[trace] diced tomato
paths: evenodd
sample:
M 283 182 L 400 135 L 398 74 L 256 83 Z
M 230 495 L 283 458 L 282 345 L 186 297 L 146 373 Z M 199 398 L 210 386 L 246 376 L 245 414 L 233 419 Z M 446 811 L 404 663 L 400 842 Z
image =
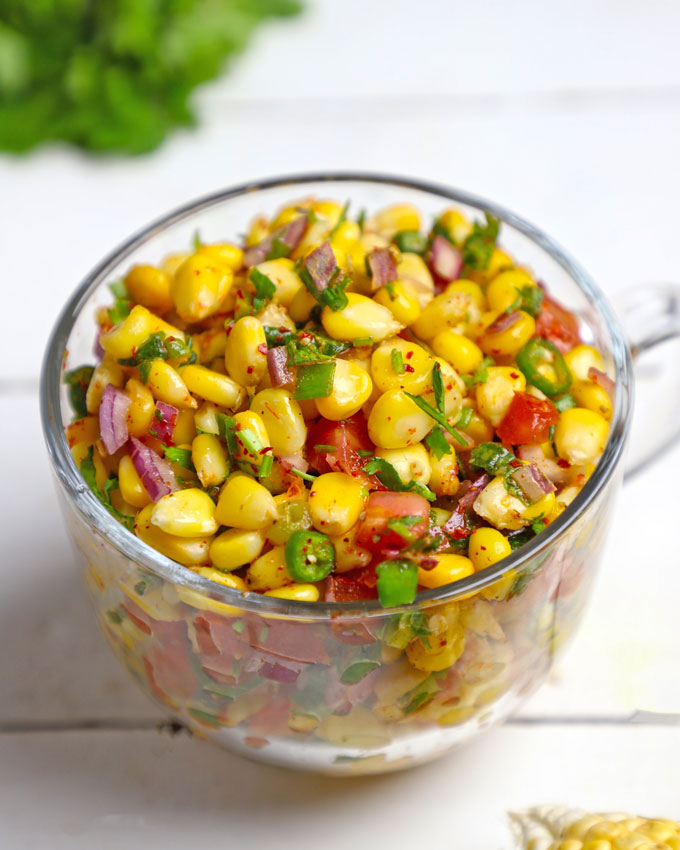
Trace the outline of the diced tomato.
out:
M 349 419 L 336 422 L 321 418 L 309 428 L 306 446 L 306 457 L 311 467 L 322 474 L 331 471 L 340 471 L 360 480 L 367 486 L 377 488 L 381 486 L 377 478 L 364 473 L 362 459 L 358 451 L 375 452 L 375 447 L 368 435 L 367 422 L 365 417 L 361 412 Z M 324 451 L 321 446 L 333 446 L 335 451 Z
M 375 552 L 383 551 L 387 549 L 401 549 L 414 539 L 421 537 L 427 531 L 429 515 L 429 504 L 425 498 L 414 493 L 383 491 L 370 493 L 365 512 L 365 518 L 361 521 L 357 534 L 357 544 Z M 405 517 L 419 517 L 420 521 L 406 525 L 409 539 L 405 539 L 399 532 L 388 527 L 389 520 Z
M 516 391 L 506 414 L 497 429 L 497 433 L 503 443 L 514 445 L 535 444 L 543 443 L 548 440 L 550 427 L 557 424 L 559 420 L 559 412 L 553 403 L 548 400 L 541 400 L 528 393 Z
M 336 602 L 351 602 L 367 600 L 377 598 L 376 585 L 377 578 L 374 567 L 368 566 L 338 574 L 331 574 L 326 581 L 325 601 Z
M 553 342 L 560 352 L 565 353 L 581 342 L 578 321 L 574 314 L 569 311 L 548 295 L 544 295 L 542 307 L 536 323 L 536 334 Z

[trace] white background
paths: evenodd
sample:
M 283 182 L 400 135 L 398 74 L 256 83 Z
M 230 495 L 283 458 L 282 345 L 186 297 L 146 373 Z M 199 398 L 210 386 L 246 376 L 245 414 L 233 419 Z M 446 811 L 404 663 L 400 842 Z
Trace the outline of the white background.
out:
M 574 0 L 567 2 L 310 0 L 304 17 L 265 25 L 227 77 L 200 90 L 200 129 L 177 134 L 150 158 L 97 160 L 58 148 L 21 158 L 0 158 L 0 288 L 3 324 L 0 340 L 0 561 L 3 566 L 0 600 L 0 846 L 10 848 L 117 848 L 123 843 L 167 850 L 194 845 L 302 850 L 375 846 L 498 850 L 510 846 L 504 818 L 506 809 L 549 801 L 680 816 L 680 649 L 678 523 L 679 449 L 629 483 L 621 497 L 603 568 L 583 628 L 549 683 L 506 725 L 437 764 L 387 778 L 335 781 L 256 766 L 190 739 L 156 731 L 162 716 L 130 683 L 99 637 L 62 530 L 38 423 L 37 382 L 44 342 L 61 304 L 92 265 L 127 235 L 175 205 L 233 183 L 301 170 L 370 169 L 432 179 L 491 197 L 541 225 L 581 261 L 611 297 L 650 281 L 679 279 L 677 199 L 680 195 L 680 62 L 677 45 L 680 7 L 672 1 Z

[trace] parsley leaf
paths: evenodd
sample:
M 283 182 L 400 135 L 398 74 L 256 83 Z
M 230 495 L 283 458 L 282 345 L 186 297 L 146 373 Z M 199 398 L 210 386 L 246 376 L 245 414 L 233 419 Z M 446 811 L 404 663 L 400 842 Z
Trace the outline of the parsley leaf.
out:
M 362 467 L 367 474 L 375 474 L 384 486 L 389 490 L 400 492 L 414 492 L 420 494 L 429 501 L 434 501 L 436 496 L 427 486 L 415 481 L 411 481 L 406 484 L 403 483 L 395 467 L 386 460 L 379 457 L 373 457 Z
M 491 475 L 504 475 L 511 469 L 510 463 L 517 460 L 514 454 L 499 444 L 490 442 L 484 442 L 473 449 L 470 455 L 470 463 L 484 470 Z
M 447 454 L 451 454 L 452 450 L 445 436 L 441 426 L 437 426 L 428 433 L 424 439 L 424 442 L 439 460 Z
M 81 418 L 87 415 L 86 393 L 94 371 L 94 366 L 82 366 L 66 373 L 63 378 L 64 382 L 69 387 L 68 391 L 69 401 L 74 412 L 76 418 Z
M 467 375 L 461 376 L 463 381 L 468 389 L 478 384 L 486 383 L 488 379 L 488 367 L 492 366 L 496 363 L 492 357 L 486 357 L 472 376 Z
M 506 308 L 505 313 L 509 314 L 517 310 L 522 310 L 528 313 L 535 318 L 539 316 L 544 298 L 544 294 L 540 287 L 531 285 L 527 285 L 516 289 L 518 295 L 513 302 Z

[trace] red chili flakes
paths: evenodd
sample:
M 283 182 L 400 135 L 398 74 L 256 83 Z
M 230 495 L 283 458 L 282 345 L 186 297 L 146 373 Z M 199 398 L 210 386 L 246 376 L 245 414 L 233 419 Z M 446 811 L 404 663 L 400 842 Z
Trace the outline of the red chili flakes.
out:
M 260 354 L 266 355 L 268 352 L 268 347 L 266 343 L 265 343 L 258 345 L 257 349 Z
M 247 368 L 247 372 L 248 374 L 252 374 L 254 370 L 253 366 L 248 366 Z
M 406 354 L 406 359 L 411 359 L 413 355 L 413 350 L 409 350 Z
M 510 377 L 515 380 L 519 378 L 519 374 L 515 373 L 517 372 L 512 372 L 511 374 L 510 372 Z
M 409 364 L 405 364 L 404 367 L 404 371 L 407 372 L 411 373 L 415 372 L 415 371 L 414 367 Z

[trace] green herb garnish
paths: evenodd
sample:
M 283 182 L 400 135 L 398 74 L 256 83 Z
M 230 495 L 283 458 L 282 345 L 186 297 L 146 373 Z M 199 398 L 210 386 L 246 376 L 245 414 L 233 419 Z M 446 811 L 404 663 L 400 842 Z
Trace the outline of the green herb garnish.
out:
M 399 231 L 394 236 L 392 240 L 401 252 L 409 253 L 424 254 L 427 249 L 427 238 L 417 231 Z
M 497 241 L 501 221 L 485 211 L 485 225 L 475 222 L 471 233 L 466 239 L 462 247 L 463 261 L 466 268 L 476 270 L 483 270 L 487 268 Z
M 372 457 L 363 467 L 364 472 L 368 474 L 375 474 L 384 486 L 389 490 L 400 492 L 414 492 L 421 495 L 429 501 L 435 501 L 436 495 L 425 485 L 419 482 L 411 481 L 406 484 L 402 481 L 395 467 L 383 458 L 377 457 Z
M 539 315 L 542 305 L 544 297 L 543 291 L 537 286 L 527 285 L 516 289 L 517 293 L 517 297 L 505 311 L 507 315 L 517 310 L 521 310 L 528 313 L 535 318 Z
M 104 493 L 99 489 L 96 479 L 96 469 L 94 465 L 94 447 L 90 445 L 87 456 L 81 462 L 79 468 L 83 478 L 97 498 L 111 514 L 125 526 L 128 530 L 132 531 L 134 524 L 134 517 L 123 514 L 114 507 L 111 503 L 110 494 L 114 489 L 118 489 L 118 479 L 114 477 L 109 478 L 105 484 Z
M 196 470 L 192 461 L 192 454 L 190 449 L 185 449 L 176 447 L 172 447 L 163 445 L 165 459 L 173 463 L 176 463 L 187 469 L 194 471 Z
M 408 545 L 414 542 L 420 537 L 412 530 L 415 526 L 419 525 L 423 522 L 423 518 L 419 516 L 408 516 L 392 517 L 387 520 L 387 528 L 391 531 L 395 533 L 404 540 Z
M 357 683 L 373 670 L 380 666 L 379 662 L 370 660 L 360 660 L 351 664 L 344 670 L 340 676 L 340 682 L 347 685 L 352 685 Z
M 87 391 L 94 371 L 94 366 L 85 365 L 77 368 L 66 373 L 63 378 L 64 383 L 68 386 L 68 395 L 70 404 L 74 412 L 76 419 L 84 417 L 88 414 L 86 402 Z
M 391 349 L 391 359 L 393 370 L 396 374 L 402 374 L 404 371 L 404 364 L 402 352 L 396 348 Z
M 450 433 L 459 444 L 467 447 L 468 444 L 464 437 L 452 426 L 448 422 L 445 414 L 434 408 L 421 397 L 417 396 L 407 392 L 406 395 L 413 401 L 426 413 Z
M 276 293 L 276 284 L 267 276 L 256 268 L 252 268 L 249 274 L 249 278 L 255 289 L 255 293 L 252 303 L 255 312 L 260 312 L 269 301 L 273 298 Z
M 424 439 L 425 443 L 432 452 L 440 459 L 447 454 L 451 454 L 452 450 L 447 440 L 441 427 L 438 425 L 429 432 Z
M 322 363 L 313 363 L 298 367 L 297 376 L 297 382 L 293 397 L 296 400 L 305 400 L 328 397 L 332 391 L 336 364 L 333 359 Z

